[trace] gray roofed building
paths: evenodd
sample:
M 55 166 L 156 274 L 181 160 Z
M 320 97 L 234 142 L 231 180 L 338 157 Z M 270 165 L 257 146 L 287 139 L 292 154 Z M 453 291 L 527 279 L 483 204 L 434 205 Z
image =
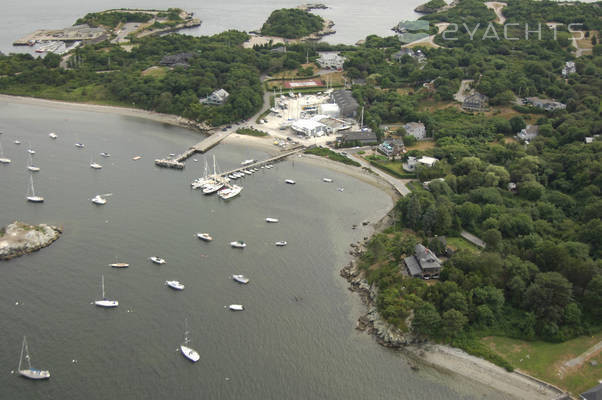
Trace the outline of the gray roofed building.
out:
M 596 386 L 592 388 L 587 391 L 580 394 L 580 398 L 586 400 L 602 400 L 602 383 L 601 383 Z
M 410 256 L 405 258 L 404 261 L 411 277 L 422 277 L 422 272 L 420 268 L 420 266 L 418 262 L 414 256 Z
M 215 91 L 205 99 L 201 99 L 200 102 L 204 104 L 215 105 L 220 105 L 224 104 L 229 96 L 228 92 L 222 88 Z
M 376 144 L 378 141 L 377 137 L 375 133 L 371 131 L 365 132 L 350 132 L 346 133 L 341 136 L 337 137 L 337 142 L 340 144 L 350 144 L 367 145 Z
M 441 262 L 433 252 L 421 244 L 417 244 L 415 247 L 415 255 L 404 259 L 406 265 L 411 276 L 416 277 L 421 277 L 425 279 L 438 278 L 441 270 Z
M 486 110 L 488 101 L 488 97 L 479 93 L 475 93 L 465 97 L 461 108 L 471 111 L 481 111 Z
M 424 124 L 420 122 L 411 122 L 407 123 L 403 126 L 406 131 L 408 135 L 414 136 L 417 140 L 422 140 L 426 139 L 426 129 Z
M 353 97 L 351 91 L 345 90 L 336 90 L 331 94 L 332 101 L 336 103 L 339 107 L 341 111 L 341 115 L 345 117 L 352 118 L 356 118 L 359 105 Z
M 410 48 L 402 48 L 401 50 L 397 52 L 392 54 L 391 57 L 394 61 L 398 61 L 399 62 L 402 58 L 402 57 L 406 55 L 410 57 L 414 57 L 415 55 L 414 51 Z
M 517 134 L 517 138 L 523 141 L 530 141 L 537 137 L 539 129 L 539 126 L 535 125 L 528 125 Z
M 552 100 L 547 99 L 543 99 L 536 97 L 530 97 L 525 99 L 522 101 L 526 104 L 549 111 L 561 110 L 566 108 L 565 104 Z
M 393 157 L 398 155 L 404 152 L 405 147 L 403 141 L 399 139 L 388 139 L 382 142 L 378 147 L 377 150 L 388 157 Z
M 182 66 L 186 68 L 189 67 L 188 62 L 194 57 L 194 53 L 178 53 L 180 54 L 168 55 L 164 56 L 159 63 L 160 65 L 165 66 L 171 67 Z
M 319 57 L 316 61 L 321 68 L 326 69 L 330 69 L 341 70 L 346 59 L 342 56 L 340 56 L 338 52 L 318 52 Z

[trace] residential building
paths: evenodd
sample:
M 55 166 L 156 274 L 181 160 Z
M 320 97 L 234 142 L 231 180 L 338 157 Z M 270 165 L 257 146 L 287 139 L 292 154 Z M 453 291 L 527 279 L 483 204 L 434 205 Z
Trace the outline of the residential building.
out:
M 401 50 L 391 55 L 391 59 L 397 62 L 399 62 L 402 60 L 403 56 L 408 56 L 416 60 L 421 63 L 426 61 L 426 55 L 420 50 L 418 50 L 414 51 L 413 49 L 409 48 L 402 48 Z
M 228 92 L 222 88 L 215 91 L 205 99 L 201 99 L 200 102 L 204 104 L 215 105 L 220 105 L 224 104 L 229 96 Z
M 536 137 L 537 137 L 539 129 L 539 126 L 535 125 L 528 125 L 523 129 L 516 135 L 519 140 L 524 141 L 531 141 Z
M 466 97 L 463 102 L 462 107 L 463 109 L 471 111 L 482 111 L 486 109 L 488 105 L 488 97 L 479 93 L 473 93 Z
M 406 162 L 403 163 L 402 166 L 403 169 L 408 172 L 414 172 L 417 164 L 417 158 L 413 156 L 409 156 Z
M 353 96 L 351 91 L 347 90 L 335 90 L 331 95 L 331 100 L 338 105 L 341 113 L 341 116 L 349 118 L 355 118 L 357 117 L 359 105 Z
M 566 78 L 568 75 L 576 73 L 576 66 L 574 62 L 572 61 L 567 61 L 565 64 L 565 65 L 562 70 L 562 76 Z
M 396 157 L 405 152 L 404 142 L 400 139 L 387 139 L 380 144 L 377 149 L 379 152 L 390 158 Z
M 438 278 L 442 267 L 441 262 L 433 252 L 421 244 L 417 244 L 415 247 L 415 255 L 405 258 L 404 261 L 408 269 L 409 274 L 413 277 L 420 277 L 424 279 Z
M 529 105 L 549 111 L 561 110 L 566 109 L 566 105 L 562 103 L 553 100 L 545 99 L 541 99 L 537 97 L 531 97 L 523 99 L 523 103 Z
M 431 167 L 439 160 L 435 158 L 427 156 L 422 156 L 421 158 L 417 160 L 417 163 L 429 167 Z
M 159 63 L 160 65 L 170 67 L 175 67 L 180 66 L 186 68 L 190 67 L 189 62 L 194 57 L 194 53 L 178 53 L 180 54 L 168 55 L 164 56 Z
M 360 131 L 358 132 L 349 132 L 337 137 L 337 146 L 360 146 L 373 145 L 379 142 L 375 133 L 371 131 Z
M 316 61 L 319 66 L 323 69 L 327 69 L 342 70 L 344 62 L 345 62 L 346 58 L 342 56 L 340 56 L 338 52 L 318 52 L 319 57 Z
M 426 139 L 426 129 L 424 124 L 420 122 L 410 122 L 408 123 L 407 123 L 403 126 L 406 131 L 408 135 L 410 135 L 414 137 L 418 140 L 422 140 Z

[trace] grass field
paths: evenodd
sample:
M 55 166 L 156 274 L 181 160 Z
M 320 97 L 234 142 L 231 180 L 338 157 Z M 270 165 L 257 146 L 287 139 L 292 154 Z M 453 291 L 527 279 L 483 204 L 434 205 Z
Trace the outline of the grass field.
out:
M 602 340 L 602 332 L 592 336 L 584 336 L 561 343 L 553 343 L 538 341 L 531 342 L 503 337 L 486 337 L 481 339 L 482 342 L 511 362 L 514 367 L 531 375 L 556 385 L 576 395 L 598 384 L 598 380 L 602 378 L 602 354 L 599 352 L 580 366 L 569 370 L 562 366 L 565 362 L 578 356 Z M 596 366 L 591 365 L 590 361 L 598 361 Z
M 461 237 L 452 237 L 446 236 L 447 245 L 450 247 L 455 250 L 468 250 L 472 252 L 480 252 L 480 249 L 476 246 Z

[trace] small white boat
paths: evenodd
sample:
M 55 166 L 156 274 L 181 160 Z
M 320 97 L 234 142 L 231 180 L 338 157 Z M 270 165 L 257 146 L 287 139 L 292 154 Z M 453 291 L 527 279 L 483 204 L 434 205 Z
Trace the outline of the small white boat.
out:
M 40 170 L 40 168 L 33 165 L 33 159 L 31 154 L 30 153 L 29 158 L 27 169 L 32 172 L 39 172 Z
M 94 302 L 96 306 L 106 308 L 113 308 L 117 307 L 119 303 L 115 300 L 111 300 L 107 299 L 105 295 L 104 280 L 104 276 L 103 274 L 101 279 L 102 295 L 102 300 L 98 300 Z
M 78 148 L 84 148 L 85 146 L 85 145 L 79 142 L 77 142 L 76 144 L 75 142 L 75 147 Z
M 119 263 L 115 263 L 109 264 L 110 267 L 115 268 L 127 268 L 129 267 L 129 263 L 125 263 L 117 262 Z
M 142 158 L 142 156 L 141 156 L 137 155 L 139 156 L 135 156 L 131 159 L 135 161 L 136 161 Z
M 223 199 L 226 200 L 230 199 L 240 194 L 243 189 L 243 187 L 235 185 L 229 185 L 228 187 L 223 189 L 218 192 L 218 196 Z
M 22 143 L 18 140 L 15 140 L 13 143 L 16 145 L 20 145 Z
M 52 139 L 57 139 L 58 137 L 58 135 L 56 133 L 52 132 L 50 134 L 49 132 L 49 137 Z
M 103 196 L 104 195 L 97 195 L 91 199 L 92 203 L 99 205 L 103 205 L 107 203 L 106 197 L 105 199 Z
M 248 175 L 252 175 L 254 173 L 248 170 L 243 170 L 242 172 Z
M 179 290 L 180 291 L 184 289 L 185 287 L 183 284 L 178 281 L 174 280 L 167 280 L 169 281 L 165 281 L 165 284 L 171 288 L 175 290 Z
M 175 153 L 171 153 L 167 156 L 170 157 L 174 157 L 175 155 Z
M 287 244 L 287 242 L 285 241 L 279 241 L 275 242 L 275 245 L 278 246 L 286 246 Z
M 237 304 L 231 304 L 227 307 L 232 311 L 243 311 L 244 309 L 243 305 Z
M 187 319 L 185 321 L 185 333 L 184 342 L 180 347 L 181 353 L 188 359 L 193 362 L 197 362 L 200 358 L 200 356 L 197 351 L 188 346 L 190 342 L 189 335 Z
M 256 161 L 253 159 L 248 159 L 241 162 L 242 167 L 243 166 L 249 165 L 254 163 Z
M 222 183 L 216 182 L 215 183 L 211 183 L 204 186 L 203 190 L 203 194 L 212 194 L 216 192 L 221 189 L 224 185 Z
M 237 274 L 234 275 L 232 275 L 232 279 L 239 283 L 243 284 L 247 284 L 249 281 L 250 280 L 243 275 Z
M 278 223 L 279 221 L 279 219 L 275 218 L 267 217 L 265 220 L 266 222 L 271 223 Z
M 34 150 L 30 148 L 26 150 L 28 151 L 27 152 L 32 155 L 36 153 L 35 150 Z
M 91 168 L 96 169 L 102 169 L 102 165 L 99 164 L 95 162 L 91 162 L 90 165 Z
M 101 156 L 106 158 L 111 156 L 110 155 L 110 154 L 106 152 L 101 152 L 100 154 Z
M 239 179 L 237 178 L 239 177 L 232 175 L 234 174 L 229 174 L 228 177 L 229 178 L 233 180 Z
M 329 183 L 333 182 L 333 180 L 329 178 L 323 178 L 323 182 L 325 182 Z
M 344 187 L 339 187 L 337 190 L 341 192 L 345 191 L 344 190 Z
M 161 265 L 166 263 L 165 259 L 159 258 L 161 257 L 151 256 L 153 257 L 149 257 L 149 260 L 156 264 L 157 264 Z
M 0 142 L 0 164 L 9 164 L 11 163 L 11 159 L 4 156 L 3 147 L 2 149 L 2 145 Z
M 209 233 L 197 233 L 196 236 L 200 239 L 206 241 L 212 241 L 213 239 L 210 235 Z
M 30 185 L 31 193 L 27 193 L 29 194 L 25 197 L 29 202 L 38 203 L 42 203 L 44 202 L 44 198 L 40 196 L 36 196 L 33 182 L 33 178 L 30 174 Z
M 294 180 L 290 179 L 286 179 L 285 182 L 285 183 L 290 184 L 295 184 L 296 182 Z
M 36 380 L 40 380 L 49 379 L 50 375 L 49 371 L 36 369 L 31 367 L 31 359 L 28 348 L 26 337 L 24 336 L 20 355 L 20 359 L 18 369 L 18 373 L 22 376 L 29 379 Z M 24 352 L 25 354 L 25 358 L 28 365 L 28 369 L 22 369 L 22 361 Z
M 246 247 L 246 243 L 243 241 L 232 241 L 234 242 L 230 242 L 231 247 L 236 248 L 244 248 Z

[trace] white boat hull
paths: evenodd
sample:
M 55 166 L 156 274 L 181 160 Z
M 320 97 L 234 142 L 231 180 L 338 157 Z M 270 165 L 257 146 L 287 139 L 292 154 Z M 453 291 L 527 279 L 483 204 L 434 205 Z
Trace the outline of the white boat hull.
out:
M 213 239 L 209 234 L 205 233 L 197 233 L 197 237 L 202 240 L 207 241 L 212 241 Z
M 40 380 L 49 379 L 50 375 L 49 371 L 45 370 L 29 369 L 25 369 L 27 370 L 20 370 L 18 371 L 20 375 L 26 378 L 34 380 Z
M 242 242 L 232 242 L 230 243 L 231 247 L 238 248 L 244 248 L 246 247 L 246 243 Z
M 243 275 L 232 275 L 233 280 L 234 280 L 239 283 L 243 284 L 247 284 L 249 281 L 250 280 Z
M 9 164 L 11 163 L 11 159 L 5 158 L 0 158 L 0 163 L 3 164 Z
M 94 302 L 96 306 L 106 308 L 113 308 L 118 307 L 118 301 L 114 300 L 99 300 Z
M 276 218 L 269 218 L 269 217 L 265 219 L 267 223 L 277 223 L 280 221 Z
M 36 203 L 42 203 L 44 202 L 44 198 L 39 196 L 29 196 L 26 198 L 29 202 Z
M 166 281 L 165 284 L 172 289 L 180 291 L 184 289 L 185 287 L 184 285 L 177 281 Z
M 200 356 L 197 351 L 189 347 L 182 345 L 181 344 L 180 349 L 182 354 L 188 359 L 193 362 L 195 362 L 199 361 L 200 357 Z
M 232 311 L 243 311 L 244 309 L 243 305 L 237 304 L 232 304 L 227 307 Z
M 161 265 L 166 263 L 166 261 L 164 259 L 156 257 L 151 257 L 149 258 L 153 263 Z

